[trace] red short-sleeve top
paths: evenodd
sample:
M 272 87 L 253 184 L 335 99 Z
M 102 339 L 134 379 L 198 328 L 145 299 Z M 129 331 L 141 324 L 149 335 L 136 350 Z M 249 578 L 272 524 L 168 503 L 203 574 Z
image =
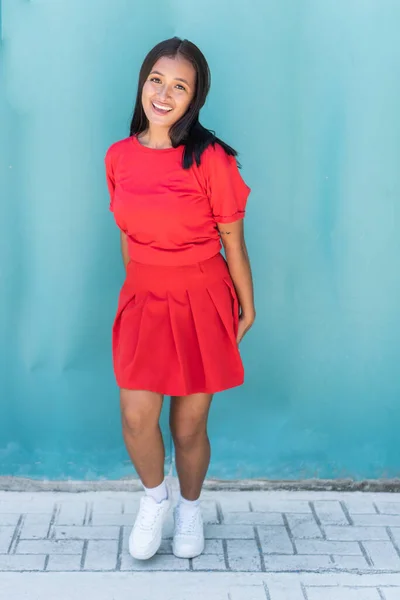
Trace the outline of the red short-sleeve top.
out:
M 250 189 L 241 177 L 234 157 L 228 156 L 220 145 L 210 146 L 202 154 L 200 167 L 195 164 L 189 169 L 182 169 L 183 147 L 160 149 L 154 149 L 143 146 L 135 135 L 112 144 L 105 155 L 106 176 L 110 197 L 110 207 L 119 228 L 127 234 L 129 255 L 132 260 L 143 263 L 170 266 L 186 265 L 206 260 L 221 251 L 221 244 L 217 223 L 231 223 L 244 217 L 246 204 Z

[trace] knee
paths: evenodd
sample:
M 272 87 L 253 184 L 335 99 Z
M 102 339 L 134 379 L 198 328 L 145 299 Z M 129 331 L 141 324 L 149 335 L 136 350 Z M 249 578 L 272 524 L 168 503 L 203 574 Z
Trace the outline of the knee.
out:
M 146 420 L 144 416 L 141 411 L 130 408 L 122 408 L 121 413 L 122 424 L 124 429 L 128 429 L 130 433 L 136 435 L 140 433 L 145 428 L 146 424 Z
M 187 424 L 179 426 L 175 426 L 171 427 L 171 431 L 174 443 L 176 449 L 183 451 L 189 451 L 200 443 L 202 443 L 207 436 L 206 428 L 203 423 L 201 424 Z
M 153 415 L 151 411 L 145 409 L 147 407 L 126 405 L 121 407 L 121 417 L 123 429 L 128 430 L 130 434 L 136 436 L 144 434 L 158 426 L 158 419 Z

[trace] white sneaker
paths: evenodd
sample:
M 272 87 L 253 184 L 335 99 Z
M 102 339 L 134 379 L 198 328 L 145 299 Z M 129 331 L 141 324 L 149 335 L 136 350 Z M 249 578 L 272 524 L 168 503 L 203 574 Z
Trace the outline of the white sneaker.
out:
M 204 528 L 200 505 L 188 513 L 185 509 L 182 510 L 178 504 L 174 511 L 174 515 L 175 525 L 173 541 L 173 553 L 176 557 L 183 558 L 193 558 L 201 554 L 204 549 Z
M 161 544 L 162 538 L 162 530 L 164 522 L 171 504 L 171 496 L 169 487 L 168 486 L 169 497 L 158 504 L 151 496 L 145 496 L 141 498 L 139 512 L 137 516 L 129 538 L 129 553 L 133 558 L 141 560 L 146 560 L 155 555 Z

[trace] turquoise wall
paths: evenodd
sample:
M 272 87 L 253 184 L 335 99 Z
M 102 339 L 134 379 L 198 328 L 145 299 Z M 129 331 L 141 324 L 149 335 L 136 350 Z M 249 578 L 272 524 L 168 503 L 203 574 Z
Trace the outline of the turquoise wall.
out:
M 133 473 L 121 436 L 118 393 L 113 377 L 111 359 L 111 325 L 123 276 L 118 232 L 109 211 L 103 166 L 104 152 L 112 142 L 127 135 L 140 63 L 152 44 L 176 34 L 196 41 L 208 57 L 213 75 L 213 86 L 202 121 L 239 150 L 244 176 L 253 189 L 246 221 L 246 234 L 254 271 L 258 321 L 241 346 L 248 377 L 244 387 L 216 396 L 210 421 L 213 455 L 209 475 L 222 478 L 399 477 L 400 376 L 398 366 L 400 346 L 400 201 L 400 77 L 399 0 L 252 0 L 251 4 L 236 0 L 175 0 L 147 2 L 126 0 L 3 0 L 1 18 L 0 125 L 1 212 L 0 227 L 1 282 L 0 311 L 0 474 L 52 479 L 119 478 Z M 169 451 L 166 410 L 162 422 Z

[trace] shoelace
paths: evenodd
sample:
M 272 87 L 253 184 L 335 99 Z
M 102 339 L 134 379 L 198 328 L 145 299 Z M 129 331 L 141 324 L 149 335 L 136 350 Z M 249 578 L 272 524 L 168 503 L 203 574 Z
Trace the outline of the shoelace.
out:
M 190 517 L 183 517 L 178 511 L 176 519 L 176 532 L 180 535 L 193 535 L 196 531 L 199 520 L 199 516 L 198 512 L 194 512 Z
M 141 505 L 140 510 L 140 518 L 138 522 L 138 526 L 141 530 L 145 530 L 147 531 L 152 529 L 159 516 L 159 515 L 163 508 L 161 504 L 157 504 L 150 501 L 146 498 L 144 498 Z

